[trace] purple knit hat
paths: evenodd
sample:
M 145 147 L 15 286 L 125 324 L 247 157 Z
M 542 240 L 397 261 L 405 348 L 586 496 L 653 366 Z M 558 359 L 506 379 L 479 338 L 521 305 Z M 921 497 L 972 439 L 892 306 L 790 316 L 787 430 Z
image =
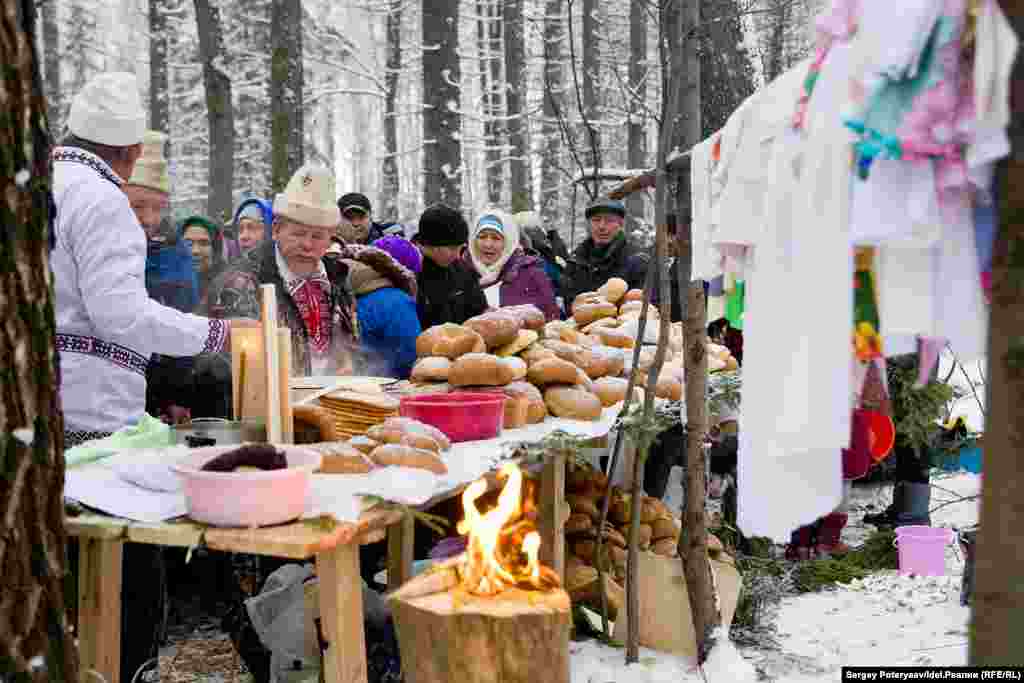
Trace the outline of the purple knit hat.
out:
M 415 274 L 419 274 L 422 268 L 422 256 L 418 249 L 409 241 L 401 237 L 395 236 L 386 236 L 374 241 L 371 246 L 378 248 L 388 253 L 397 261 Z

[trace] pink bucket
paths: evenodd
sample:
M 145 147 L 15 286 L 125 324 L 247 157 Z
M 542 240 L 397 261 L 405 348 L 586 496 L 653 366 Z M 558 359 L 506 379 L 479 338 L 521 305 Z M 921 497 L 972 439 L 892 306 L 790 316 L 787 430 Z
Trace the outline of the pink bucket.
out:
M 894 542 L 898 549 L 899 572 L 904 575 L 933 576 L 945 576 L 945 548 L 953 541 L 954 533 L 951 529 L 912 525 L 896 528 L 896 538 Z

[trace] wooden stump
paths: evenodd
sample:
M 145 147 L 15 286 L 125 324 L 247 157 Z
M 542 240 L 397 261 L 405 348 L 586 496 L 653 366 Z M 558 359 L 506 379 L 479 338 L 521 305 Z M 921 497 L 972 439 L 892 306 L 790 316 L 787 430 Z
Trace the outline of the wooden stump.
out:
M 424 595 L 416 588 L 437 580 L 420 575 L 392 596 L 391 602 L 401 654 L 405 683 L 569 683 L 569 658 L 568 647 L 571 623 L 571 607 L 568 595 L 561 589 L 545 592 L 508 589 L 493 597 L 481 597 L 469 594 L 457 586 Z

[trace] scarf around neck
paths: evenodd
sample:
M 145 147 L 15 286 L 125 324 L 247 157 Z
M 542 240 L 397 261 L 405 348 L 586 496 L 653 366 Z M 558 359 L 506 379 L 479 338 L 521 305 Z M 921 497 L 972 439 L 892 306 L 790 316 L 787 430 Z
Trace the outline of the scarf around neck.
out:
M 291 272 L 279 249 L 275 245 L 275 256 L 277 267 L 289 295 L 292 299 L 301 315 L 308 334 L 310 349 L 314 354 L 323 355 L 327 353 L 331 344 L 332 320 L 330 302 L 330 283 L 323 262 L 319 262 L 317 270 L 306 276 L 300 276 Z

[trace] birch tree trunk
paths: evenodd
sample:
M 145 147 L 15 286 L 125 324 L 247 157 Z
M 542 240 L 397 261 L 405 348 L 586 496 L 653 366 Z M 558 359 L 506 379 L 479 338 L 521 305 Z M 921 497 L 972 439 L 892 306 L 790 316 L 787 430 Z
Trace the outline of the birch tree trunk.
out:
M 586 164 L 596 169 L 601 166 L 601 138 L 599 129 L 596 124 L 598 113 L 597 85 L 600 74 L 596 15 L 598 8 L 598 0 L 582 0 L 582 83 L 583 111 L 581 111 L 584 133 L 580 140 L 587 146 L 580 152 Z M 597 181 L 594 181 L 594 196 L 596 197 Z
M 149 104 L 149 124 L 151 129 L 170 135 L 170 106 L 168 98 L 168 69 L 167 60 L 168 52 L 167 23 L 164 11 L 165 0 L 148 0 L 150 75 Z M 168 155 L 172 145 L 167 145 Z
M 1011 89 L 1012 122 L 1010 126 L 1013 155 L 1001 164 L 998 172 L 1000 224 L 993 253 L 986 406 L 985 464 L 976 552 L 969 662 L 973 666 L 1024 666 L 1019 634 L 1024 630 L 1024 556 L 1020 551 L 1024 526 L 1024 502 L 1019 493 L 1024 481 L 1024 364 L 1024 223 L 1021 219 L 1024 197 L 1018 188 L 1024 179 L 1024 163 L 1019 156 L 1024 148 L 1020 125 L 1024 114 L 1024 71 L 1019 56 L 1014 68 Z M 1024 34 L 1024 0 L 999 0 L 1018 37 Z
M 269 92 L 270 108 L 271 168 L 271 193 L 277 193 L 283 190 L 291 176 L 304 163 L 304 137 L 303 92 L 304 87 L 302 35 L 302 9 L 301 0 L 271 0 L 271 27 L 270 35 L 271 49 Z
M 423 62 L 423 87 L 424 201 L 427 206 L 440 202 L 457 209 L 462 208 L 462 172 L 460 99 L 459 27 L 459 0 L 432 1 L 424 0 L 422 28 Z
M 0 127 L 0 318 L 3 328 L 0 344 L 4 382 L 0 386 L 0 575 L 4 578 L 0 598 L 0 680 L 78 681 L 78 656 L 73 636 L 68 630 L 63 589 L 65 566 L 63 420 L 59 411 L 53 292 L 49 256 L 53 238 L 50 226 L 50 142 L 40 66 L 35 46 L 35 8 L 30 0 L 3 0 L 0 4 L 0 117 L 6 123 Z M 42 656 L 46 670 L 36 672 L 32 659 Z
M 631 91 L 628 105 L 629 113 L 628 136 L 628 164 L 631 169 L 642 169 L 647 167 L 646 111 L 644 107 L 647 95 L 646 78 L 648 68 L 647 57 L 647 4 L 645 0 L 630 0 L 630 45 L 629 82 Z M 637 218 L 644 216 L 644 197 L 642 193 L 634 193 L 628 200 L 631 231 L 635 229 Z
M 61 63 L 60 54 L 60 37 L 57 0 L 44 0 L 41 4 L 42 34 L 45 86 L 45 93 L 48 106 L 48 119 L 52 128 L 58 135 L 62 129 L 63 114 L 63 103 L 60 68 Z
M 229 221 L 233 213 L 234 161 L 234 143 L 235 139 L 234 112 L 231 81 L 227 74 L 227 55 L 224 45 L 218 0 L 194 0 L 203 71 L 209 133 L 209 190 L 207 208 L 208 215 L 216 221 L 223 223 Z
M 540 201 L 541 212 L 545 225 L 555 227 L 559 210 L 558 204 L 560 175 L 557 164 L 562 144 L 559 122 L 564 87 L 563 54 L 564 30 L 571 30 L 571 23 L 562 18 L 564 8 L 561 0 L 547 0 L 545 7 L 544 30 L 544 71 L 543 134 L 544 144 L 541 167 L 542 183 Z
M 402 0 L 391 0 L 386 19 L 386 85 L 384 126 L 385 156 L 382 165 L 382 178 L 381 215 L 388 219 L 397 218 L 400 187 L 398 168 L 397 115 L 397 106 L 399 76 L 402 66 L 401 44 Z
M 486 171 L 487 200 L 492 205 L 498 205 L 501 201 L 502 180 L 501 147 L 502 142 L 500 118 L 502 114 L 500 103 L 500 90 L 502 86 L 500 54 L 503 46 L 500 38 L 501 28 L 498 20 L 500 16 L 491 0 L 483 0 L 477 3 L 478 54 L 481 84 Z
M 525 66 L 526 62 L 523 0 L 503 0 L 504 54 L 505 58 L 507 127 L 509 150 L 509 178 L 513 211 L 523 211 L 533 209 L 532 184 L 530 180 L 528 129 L 523 109 L 526 98 Z

